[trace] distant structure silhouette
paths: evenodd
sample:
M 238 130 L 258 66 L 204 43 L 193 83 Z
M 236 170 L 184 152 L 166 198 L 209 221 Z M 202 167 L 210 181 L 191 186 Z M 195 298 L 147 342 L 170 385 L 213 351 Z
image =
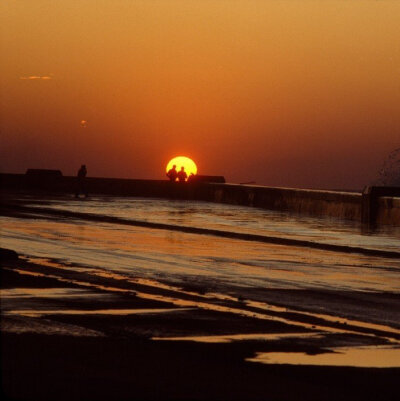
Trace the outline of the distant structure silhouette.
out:
M 171 182 L 175 182 L 178 176 L 178 172 L 176 170 L 176 165 L 172 165 L 174 166 L 168 171 L 166 175 L 167 175 Z
M 77 189 L 75 195 L 76 198 L 78 198 L 81 192 L 87 198 L 88 194 L 86 186 L 86 178 L 87 172 L 86 165 L 81 165 L 80 169 L 78 170 L 77 177 Z
M 191 173 L 187 181 L 189 183 L 224 183 L 226 182 L 224 177 L 222 176 L 216 176 L 200 175 Z
M 178 181 L 182 183 L 183 182 L 185 182 L 187 178 L 187 174 L 184 170 L 184 167 L 182 166 L 180 171 L 179 171 L 177 175 L 178 179 Z
M 29 177 L 41 179 L 46 178 L 51 178 L 55 179 L 59 178 L 63 176 L 61 170 L 45 169 L 36 169 L 28 168 L 25 174 Z

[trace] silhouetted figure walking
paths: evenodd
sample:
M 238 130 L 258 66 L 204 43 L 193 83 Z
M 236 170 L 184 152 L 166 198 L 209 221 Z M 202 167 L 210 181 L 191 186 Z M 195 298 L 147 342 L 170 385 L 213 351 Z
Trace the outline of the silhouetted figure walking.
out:
M 176 165 L 172 165 L 174 166 L 168 171 L 166 175 L 167 175 L 171 182 L 175 182 L 178 176 L 178 172 L 176 170 Z
M 87 172 L 86 165 L 81 165 L 77 175 L 77 188 L 76 192 L 75 197 L 78 198 L 80 193 L 84 194 L 86 198 L 88 195 L 86 187 L 86 178 Z
M 182 166 L 180 171 L 179 171 L 177 175 L 178 179 L 178 181 L 182 183 L 183 182 L 185 182 L 187 178 L 187 174 L 184 170 L 184 167 Z

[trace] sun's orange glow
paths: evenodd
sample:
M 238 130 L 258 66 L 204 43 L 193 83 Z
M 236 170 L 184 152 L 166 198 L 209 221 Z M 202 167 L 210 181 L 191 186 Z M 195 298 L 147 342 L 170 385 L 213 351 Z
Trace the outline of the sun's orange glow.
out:
M 109 1 L 70 1 L 66 0 L 0 1 L 1 50 L 0 77 L 2 95 L 0 99 L 2 143 L 0 147 L 1 172 L 24 173 L 27 168 L 61 169 L 64 175 L 74 175 L 82 162 L 87 165 L 89 176 L 149 179 L 165 179 L 164 167 L 172 156 L 183 155 L 196 158 L 203 175 L 224 173 L 229 182 L 255 182 L 259 185 L 359 190 L 374 180 L 390 152 L 399 147 L 400 105 L 399 79 L 400 59 L 400 1 L 284 1 L 237 0 L 233 1 L 163 0 Z
M 177 172 L 178 170 L 179 172 L 183 166 L 185 171 L 186 172 L 188 177 L 192 174 L 196 175 L 197 173 L 197 167 L 194 161 L 191 159 L 187 157 L 183 156 L 178 156 L 176 157 L 175 157 L 169 161 L 166 167 L 166 172 L 168 172 L 175 164 Z

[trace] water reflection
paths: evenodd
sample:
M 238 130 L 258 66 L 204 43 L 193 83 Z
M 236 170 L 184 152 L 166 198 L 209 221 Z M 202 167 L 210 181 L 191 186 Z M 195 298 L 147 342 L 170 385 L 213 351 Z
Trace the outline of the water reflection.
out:
M 270 364 L 312 365 L 329 366 L 342 366 L 372 368 L 396 368 L 400 367 L 400 347 L 353 347 L 351 348 L 337 348 L 330 352 L 314 355 L 304 353 L 286 352 L 278 352 L 258 353 L 255 357 L 246 359 L 246 361 Z
M 97 214 L 151 222 L 174 224 L 194 227 L 215 229 L 246 233 L 314 241 L 332 244 L 366 247 L 378 249 L 398 250 L 400 246 L 400 227 L 384 226 L 373 229 L 366 229 L 357 222 L 347 221 L 331 218 L 322 218 L 291 214 L 284 212 L 222 204 L 193 201 L 186 201 L 143 198 L 94 197 L 88 202 L 83 203 L 74 199 L 62 200 L 53 199 L 49 201 L 47 207 L 71 211 Z M 41 207 L 33 202 L 32 206 Z
M 267 244 L 185 233 L 175 232 L 171 242 L 171 233 L 165 230 L 149 229 L 137 227 L 78 221 L 48 220 L 41 219 L 27 223 L 22 219 L 2 218 L 2 246 L 19 251 L 38 258 L 53 259 L 87 268 L 101 268 L 113 273 L 179 284 L 201 279 L 201 284 L 210 289 L 215 288 L 217 281 L 222 281 L 227 285 L 247 287 L 284 288 L 288 289 L 311 288 L 358 291 L 399 291 L 398 276 L 400 269 L 399 260 L 287 246 Z M 85 230 L 76 230 L 80 225 L 85 225 Z
M 113 308 L 109 309 L 94 309 L 96 310 L 88 309 L 59 309 L 56 308 L 52 309 L 16 309 L 8 311 L 4 311 L 2 314 L 5 316 L 12 315 L 16 315 L 30 317 L 39 317 L 49 315 L 82 315 L 86 316 L 91 315 L 122 315 L 120 316 L 137 314 L 141 315 L 152 314 L 168 313 L 186 310 L 190 310 L 187 308 L 157 308 L 135 309 L 117 309 Z
M 380 295 L 396 294 L 400 288 L 398 278 L 400 269 L 399 260 L 297 247 L 251 242 L 227 238 L 72 219 L 34 219 L 27 221 L 6 216 L 2 221 L 2 246 L 29 255 L 29 260 L 41 265 L 43 274 L 16 269 L 19 273 L 55 278 L 59 281 L 105 292 L 134 295 L 139 299 L 159 301 L 165 303 L 166 309 L 148 309 L 116 308 L 91 310 L 43 307 L 34 310 L 24 306 L 7 310 L 7 318 L 22 316 L 35 317 L 51 314 L 80 314 L 125 315 L 140 313 L 167 313 L 191 308 L 258 320 L 299 332 L 294 334 L 247 334 L 199 337 L 175 337 L 168 340 L 183 341 L 229 342 L 239 340 L 270 340 L 286 338 L 316 338 L 333 334 L 362 337 L 371 344 L 386 343 L 399 344 L 398 316 L 394 306 L 398 303 L 394 296 L 381 299 Z M 360 228 L 352 223 L 293 216 L 262 210 L 215 204 L 127 198 L 113 199 L 96 198 L 88 202 L 57 200 L 50 201 L 50 207 L 74 211 L 95 213 L 125 218 L 287 237 L 323 242 L 398 250 L 400 243 L 399 231 L 382 231 L 373 235 L 360 235 Z M 15 297 L 53 297 L 84 296 L 76 290 L 44 290 L 40 295 L 31 290 L 24 293 L 4 290 L 0 295 L 5 299 Z M 284 300 L 273 297 L 273 289 L 302 291 L 303 305 L 287 294 Z M 357 356 L 344 349 L 321 357 L 337 358 L 344 364 L 343 355 Z M 313 298 L 311 291 L 344 296 L 338 302 L 332 297 Z M 343 306 L 354 294 L 372 294 L 368 297 L 352 298 L 347 311 Z M 309 356 L 298 353 L 293 356 L 308 363 Z M 268 358 L 275 357 L 279 360 L 278 354 L 268 353 Z M 278 305 L 268 302 L 269 295 Z M 263 360 L 262 354 L 252 360 Z M 384 310 L 387 303 L 393 310 Z M 366 356 L 369 351 L 359 349 Z
M 253 334 L 232 334 L 218 335 L 196 336 L 167 337 L 153 337 L 152 340 L 159 341 L 190 341 L 204 343 L 230 343 L 236 341 L 277 341 L 285 339 L 292 339 L 307 338 L 318 339 L 322 338 L 322 335 L 317 333 L 257 333 Z

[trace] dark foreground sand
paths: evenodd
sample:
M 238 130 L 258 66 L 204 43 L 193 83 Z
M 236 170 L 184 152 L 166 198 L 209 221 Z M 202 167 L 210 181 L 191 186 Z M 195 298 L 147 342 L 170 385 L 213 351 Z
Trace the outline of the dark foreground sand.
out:
M 8 256 L 3 261 L 1 271 L 1 291 L 16 291 L 20 288 L 29 289 L 36 295 L 29 298 L 20 297 L 2 298 L 1 373 L 3 398 L 20 400 L 111 400 L 150 399 L 325 400 L 398 400 L 399 368 L 367 368 L 316 366 L 270 365 L 245 361 L 259 352 L 266 351 L 321 353 L 328 347 L 340 344 L 381 344 L 385 342 L 379 332 L 371 337 L 372 330 L 357 334 L 342 333 L 339 324 L 331 323 L 339 330 L 319 339 L 283 338 L 272 341 L 252 340 L 221 343 L 205 343 L 190 341 L 156 341 L 151 338 L 180 336 L 259 333 L 312 333 L 305 316 L 296 318 L 305 325 L 291 325 L 281 321 L 256 319 L 238 314 L 183 306 L 177 310 L 177 304 L 165 302 L 167 296 L 179 298 L 183 301 L 196 301 L 196 294 L 180 294 L 168 289 L 147 288 L 144 284 L 123 288 L 126 284 L 107 278 L 100 278 L 90 287 L 83 277 L 70 277 L 58 267 L 40 265 Z M 45 290 L 88 291 L 87 296 L 44 298 L 37 289 Z M 154 311 L 142 314 L 117 312 L 125 309 Z M 221 301 L 221 306 L 236 307 L 239 302 Z M 134 295 L 139 291 L 153 296 L 148 299 Z M 27 274 L 42 272 L 44 277 Z M 70 312 L 76 310 L 89 312 L 75 314 Z M 108 313 L 90 313 L 106 309 Z M 49 310 L 54 311 L 43 314 L 35 312 Z M 282 291 L 281 298 L 290 297 Z M 161 300 L 155 300 L 153 295 L 158 295 Z M 26 312 L 9 313 L 17 310 Z
M 329 399 L 362 400 L 397 399 L 399 369 L 375 369 L 320 367 L 305 367 L 285 365 L 266 365 L 244 362 L 244 358 L 259 348 L 250 344 L 210 344 L 155 342 L 138 338 L 85 338 L 51 335 L 8 334 L 2 337 L 2 378 L 3 393 L 8 399 L 87 400 L 156 399 L 218 399 L 325 400 Z

